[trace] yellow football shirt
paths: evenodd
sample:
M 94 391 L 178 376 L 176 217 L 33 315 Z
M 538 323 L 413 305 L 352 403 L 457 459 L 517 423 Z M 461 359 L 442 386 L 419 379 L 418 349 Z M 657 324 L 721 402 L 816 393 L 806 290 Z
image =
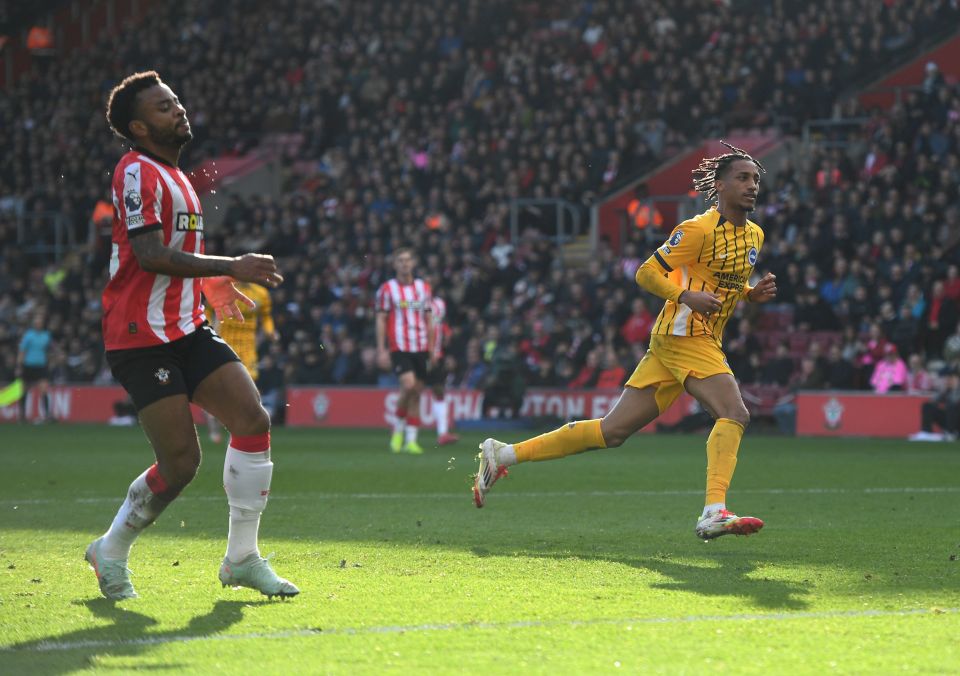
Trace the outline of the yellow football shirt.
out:
M 764 239 L 763 230 L 749 219 L 743 227 L 735 226 L 720 215 L 716 208 L 712 207 L 705 212 L 678 225 L 664 244 L 656 250 L 649 261 L 680 287 L 686 290 L 713 292 L 721 298 L 721 309 L 709 316 L 705 316 L 671 300 L 666 301 L 654 325 L 653 334 L 680 336 L 711 336 L 720 344 L 724 329 L 744 291 L 756 264 Z
M 235 282 L 236 288 L 257 303 L 254 309 L 242 303 L 238 304 L 244 319 L 242 323 L 233 319 L 225 319 L 219 326 L 219 334 L 236 352 L 252 377 L 256 379 L 258 374 L 257 367 L 258 358 L 256 349 L 258 328 L 262 328 L 264 334 L 271 335 L 276 331 L 272 316 L 272 305 L 269 291 L 264 287 L 253 283 Z

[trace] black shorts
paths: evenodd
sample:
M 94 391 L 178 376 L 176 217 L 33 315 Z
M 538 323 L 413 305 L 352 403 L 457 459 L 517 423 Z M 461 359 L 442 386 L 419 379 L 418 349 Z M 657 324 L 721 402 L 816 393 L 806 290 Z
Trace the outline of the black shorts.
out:
M 49 378 L 48 370 L 46 366 L 28 366 L 24 365 L 22 368 L 22 379 L 25 385 L 29 385 L 44 380 L 48 380 Z
M 396 351 L 390 353 L 394 373 L 399 376 L 406 372 L 413 371 L 417 379 L 421 381 L 425 381 L 427 374 L 427 370 L 428 352 L 402 352 Z
M 448 373 L 444 359 L 437 359 L 432 368 L 429 368 L 425 380 L 425 384 L 432 387 L 445 385 Z
M 172 342 L 150 347 L 106 351 L 106 358 L 114 377 L 130 395 L 138 411 L 163 398 L 184 393 L 191 400 L 196 389 L 204 379 L 223 364 L 240 360 L 238 356 L 208 324 L 204 324 L 192 333 Z

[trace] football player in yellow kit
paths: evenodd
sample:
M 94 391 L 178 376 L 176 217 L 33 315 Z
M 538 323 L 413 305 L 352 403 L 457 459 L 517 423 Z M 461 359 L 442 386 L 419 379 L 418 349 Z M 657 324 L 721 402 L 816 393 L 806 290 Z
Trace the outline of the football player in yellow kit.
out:
M 488 438 L 481 446 L 480 463 L 473 490 L 475 504 L 481 508 L 491 487 L 515 463 L 559 458 L 588 450 L 616 447 L 665 411 L 686 388 L 716 420 L 707 442 L 706 502 L 695 528 L 696 536 L 709 540 L 726 534 L 749 535 L 763 527 L 761 519 L 739 516 L 726 509 L 726 493 L 735 469 L 739 445 L 750 416 L 720 345 L 724 328 L 739 300 L 762 303 L 776 297 L 775 277 L 768 273 L 753 288 L 748 284 L 764 241 L 763 231 L 746 217 L 755 208 L 763 167 L 746 152 L 724 143 L 731 152 L 704 160 L 693 173 L 695 188 L 716 202 L 709 210 L 677 226 L 663 245 L 637 270 L 637 284 L 666 301 L 653 329 L 649 349 L 626 384 L 619 400 L 605 418 L 572 422 L 554 431 L 512 445 Z
M 260 329 L 271 341 L 279 338 L 272 316 L 272 304 L 269 292 L 265 287 L 253 283 L 235 282 L 236 288 L 256 303 L 255 307 L 250 307 L 245 304 L 240 304 L 243 321 L 228 318 L 221 322 L 217 321 L 208 313 L 208 320 L 215 325 L 217 332 L 236 353 L 254 381 L 258 379 L 258 365 L 257 342 Z M 222 440 L 221 425 L 213 416 L 207 414 L 208 433 L 212 442 L 218 443 Z

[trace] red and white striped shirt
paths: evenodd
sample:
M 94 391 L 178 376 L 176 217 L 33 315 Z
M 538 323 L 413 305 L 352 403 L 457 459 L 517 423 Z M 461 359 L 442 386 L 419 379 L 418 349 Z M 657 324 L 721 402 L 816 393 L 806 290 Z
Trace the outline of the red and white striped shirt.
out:
M 132 150 L 122 157 L 115 170 L 112 186 L 114 210 L 109 281 L 103 293 L 103 333 L 106 350 L 148 347 L 173 341 L 194 332 L 204 321 L 201 299 L 201 280 L 147 272 L 140 267 L 130 243 L 130 238 L 150 231 L 161 230 L 164 246 L 194 254 L 202 254 L 204 250 L 202 209 L 198 197 L 185 174 L 178 169 L 142 151 Z
M 450 330 L 445 321 L 446 315 L 446 308 L 445 301 L 441 298 L 436 296 L 431 298 L 431 316 L 430 320 L 434 328 L 434 337 L 433 344 L 429 350 L 434 358 L 438 360 L 443 357 L 443 343 Z
M 376 294 L 376 311 L 388 313 L 386 326 L 389 352 L 425 352 L 429 350 L 428 337 L 428 320 L 426 316 L 431 310 L 431 286 L 421 279 L 415 279 L 409 284 L 402 284 L 395 278 L 383 283 Z

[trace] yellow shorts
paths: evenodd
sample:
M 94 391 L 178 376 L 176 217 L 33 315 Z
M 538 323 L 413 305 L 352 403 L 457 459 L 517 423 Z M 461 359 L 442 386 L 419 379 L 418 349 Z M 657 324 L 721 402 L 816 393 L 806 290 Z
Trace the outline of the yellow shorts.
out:
M 721 349 L 715 340 L 708 336 L 693 336 L 695 337 L 653 335 L 647 352 L 625 385 L 640 389 L 653 386 L 657 387 L 655 395 L 659 410 L 662 414 L 684 390 L 683 384 L 686 378 L 691 375 L 697 378 L 704 378 L 722 373 L 733 374 Z

